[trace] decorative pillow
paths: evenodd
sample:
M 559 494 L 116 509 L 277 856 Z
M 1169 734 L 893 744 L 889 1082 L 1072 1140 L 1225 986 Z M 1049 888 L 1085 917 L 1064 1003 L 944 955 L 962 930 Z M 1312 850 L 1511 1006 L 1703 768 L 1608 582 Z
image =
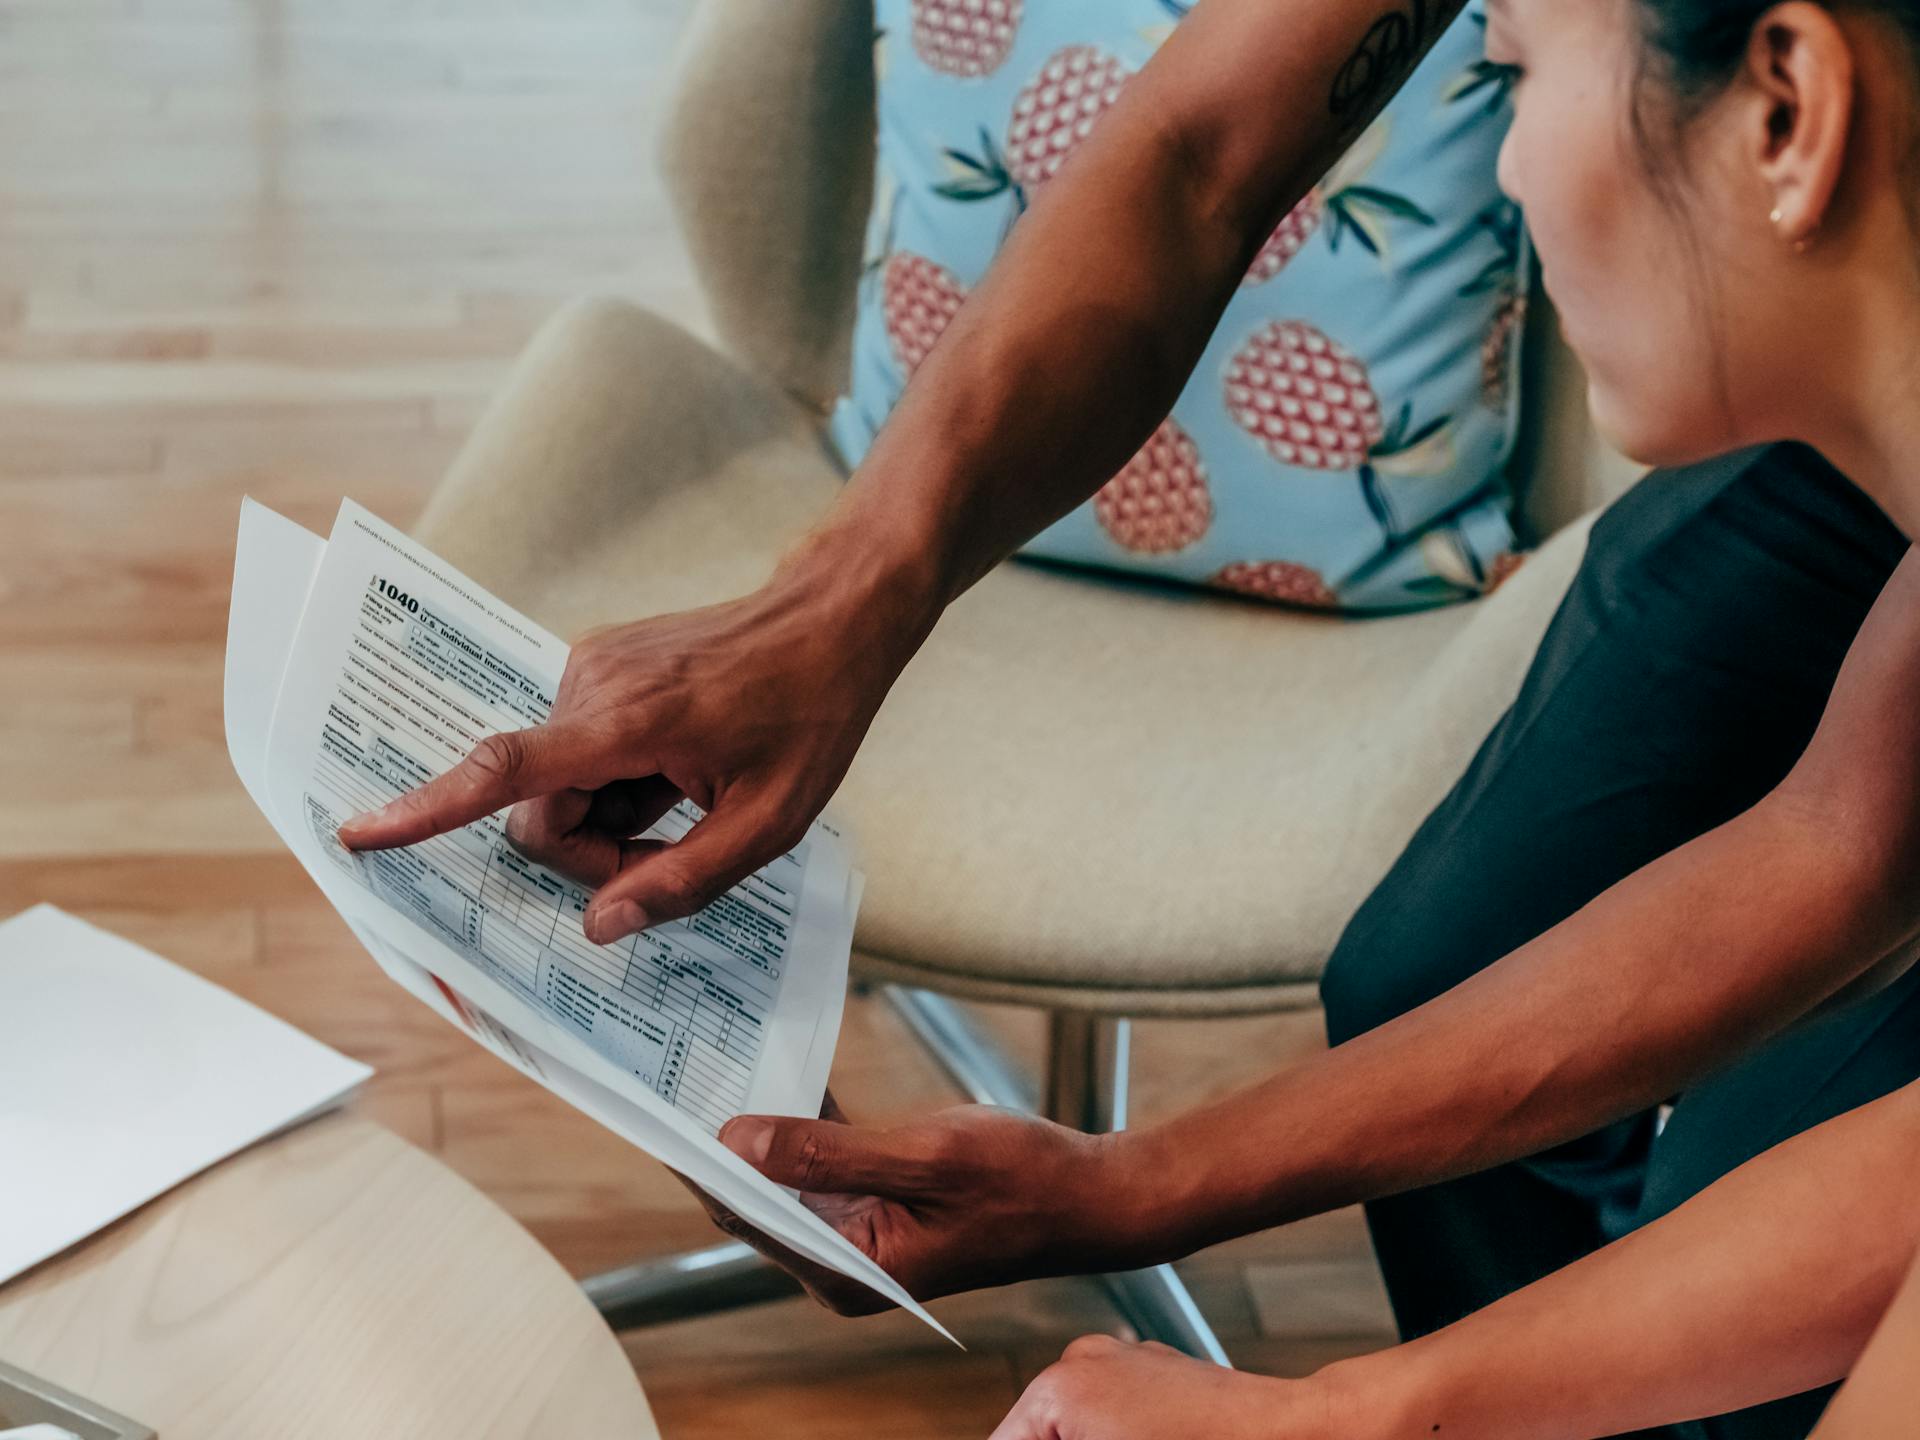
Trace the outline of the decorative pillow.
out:
M 1400 609 L 1476 595 L 1496 586 L 1517 565 L 1505 468 L 1516 423 L 1516 380 L 1529 260 L 1524 224 L 1496 187 L 1496 159 L 1510 116 L 1504 73 L 1485 61 L 1483 0 L 1474 0 L 1384 113 L 1266 241 L 1167 422 L 1095 499 L 1036 538 L 1026 553 L 1055 560 L 1138 571 L 1305 606 L 1363 611 Z M 855 464 L 1036 191 L 1050 182 L 1187 8 L 1174 0 L 878 0 L 879 158 L 850 389 L 833 418 L 833 438 L 849 466 Z

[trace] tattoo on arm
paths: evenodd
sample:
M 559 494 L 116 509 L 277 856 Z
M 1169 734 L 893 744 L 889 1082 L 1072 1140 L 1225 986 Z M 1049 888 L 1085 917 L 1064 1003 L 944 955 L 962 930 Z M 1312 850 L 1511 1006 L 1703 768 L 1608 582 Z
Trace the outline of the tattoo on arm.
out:
M 1429 26 L 1446 14 L 1446 7 L 1435 0 L 1408 0 L 1378 18 L 1364 36 L 1358 48 L 1336 74 L 1330 98 L 1331 113 L 1340 119 L 1358 112 L 1364 115 L 1383 92 L 1397 86 L 1407 75 L 1426 44 Z

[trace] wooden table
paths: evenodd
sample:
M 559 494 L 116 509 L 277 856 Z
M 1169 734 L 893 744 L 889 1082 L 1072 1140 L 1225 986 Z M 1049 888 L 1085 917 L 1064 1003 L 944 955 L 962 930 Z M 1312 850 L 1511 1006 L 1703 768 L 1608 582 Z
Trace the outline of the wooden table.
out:
M 620 1346 L 567 1273 L 514 1221 L 446 1167 L 368 1121 L 338 1115 L 312 1124 L 227 1161 L 74 1251 L 0 1289 L 0 1358 L 154 1427 L 163 1440 L 312 1440 L 322 1437 L 425 1440 L 536 1436 L 552 1440 L 659 1440 L 646 1400 Z

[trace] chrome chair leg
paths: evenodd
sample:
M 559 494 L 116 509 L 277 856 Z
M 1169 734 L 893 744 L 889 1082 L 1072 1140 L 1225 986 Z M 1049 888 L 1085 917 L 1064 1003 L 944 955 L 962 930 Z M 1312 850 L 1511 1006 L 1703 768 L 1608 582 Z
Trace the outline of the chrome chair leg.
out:
M 924 990 L 891 984 L 880 987 L 881 995 L 898 1013 L 929 1054 L 973 1103 L 1039 1114 L 1041 1095 L 1032 1077 L 1012 1060 L 969 1011 L 946 997 Z
M 1128 1122 L 1131 1029 L 1129 1021 L 1058 1011 L 1050 1013 L 1045 1115 L 1056 1121 L 1093 1134 L 1125 1128 Z M 1184 1283 L 1169 1264 L 1142 1270 L 1101 1275 L 1097 1280 L 1140 1339 L 1158 1341 L 1184 1353 L 1226 1367 L 1231 1361 Z
M 582 1283 L 586 1294 L 614 1330 L 646 1327 L 781 1299 L 802 1293 L 798 1282 L 740 1241 L 634 1264 L 591 1277 Z
M 1122 1316 L 1141 1339 L 1157 1341 L 1189 1355 L 1231 1369 L 1231 1361 L 1183 1281 L 1169 1264 L 1144 1270 L 1103 1275 L 1097 1278 Z

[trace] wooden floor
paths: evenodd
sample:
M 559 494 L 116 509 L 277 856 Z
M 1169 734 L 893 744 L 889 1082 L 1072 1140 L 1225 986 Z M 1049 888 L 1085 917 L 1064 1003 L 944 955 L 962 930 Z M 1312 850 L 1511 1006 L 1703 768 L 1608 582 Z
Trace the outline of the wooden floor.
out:
M 0 0 L 0 914 L 47 899 L 129 934 L 380 1068 L 363 1108 L 484 1187 L 578 1272 L 715 1238 L 664 1171 L 495 1063 L 383 980 L 248 805 L 223 752 L 219 679 L 236 507 L 247 492 L 322 530 L 345 493 L 406 526 L 533 327 L 567 296 L 618 290 L 699 329 L 702 314 L 647 159 L 652 118 L 686 0 Z M 949 1303 L 942 1312 L 972 1348 L 963 1355 L 899 1319 L 834 1322 L 796 1302 L 635 1334 L 627 1342 L 668 1436 L 981 1436 L 1069 1338 L 1119 1323 L 1089 1285 L 1059 1281 Z M 1385 1308 L 1357 1218 L 1347 1213 L 1198 1257 L 1186 1270 L 1240 1363 L 1291 1374 L 1384 1340 Z M 1136 1110 L 1160 1115 L 1320 1044 L 1317 1017 L 1141 1028 Z M 881 1008 L 855 1002 L 834 1083 L 855 1118 L 881 1120 L 956 1100 Z M 1009 1013 L 995 1023 L 1031 1054 L 1032 1018 Z

